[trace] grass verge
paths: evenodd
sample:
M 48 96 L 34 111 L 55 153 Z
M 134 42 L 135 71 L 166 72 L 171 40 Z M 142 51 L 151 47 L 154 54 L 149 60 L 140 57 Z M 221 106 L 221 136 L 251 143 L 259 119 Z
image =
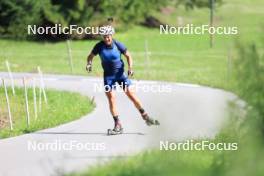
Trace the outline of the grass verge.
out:
M 0 87 L 0 121 L 1 123 L 0 138 L 4 138 L 18 135 L 31 132 L 38 130 L 57 126 L 58 125 L 75 120 L 92 111 L 95 105 L 90 103 L 89 99 L 77 93 L 72 93 L 63 91 L 47 90 L 46 94 L 48 98 L 48 106 L 43 101 L 42 104 L 41 113 L 39 110 L 39 101 L 38 104 L 38 115 L 36 120 L 35 118 L 34 112 L 33 89 L 28 89 L 29 112 L 30 114 L 30 125 L 31 126 L 27 127 L 24 92 L 22 88 L 16 88 L 16 95 L 12 96 L 11 89 L 8 89 L 12 118 L 13 118 L 13 126 L 14 130 L 10 132 L 9 125 L 7 107 L 5 98 L 4 89 L 3 87 Z

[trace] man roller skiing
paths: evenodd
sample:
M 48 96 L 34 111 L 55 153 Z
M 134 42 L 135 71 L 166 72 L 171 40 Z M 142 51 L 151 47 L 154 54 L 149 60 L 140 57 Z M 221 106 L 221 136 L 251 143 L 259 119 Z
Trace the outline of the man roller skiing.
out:
M 113 134 L 118 134 L 122 133 L 123 129 L 118 116 L 115 99 L 115 94 L 113 90 L 115 88 L 115 84 L 118 83 L 123 89 L 128 98 L 132 101 L 142 117 L 145 121 L 148 126 L 155 125 L 159 125 L 159 122 L 149 117 L 148 113 L 143 108 L 141 103 L 135 94 L 130 86 L 132 81 L 127 77 L 129 76 L 133 76 L 132 62 L 132 58 L 126 47 L 121 43 L 113 39 L 114 30 L 112 26 L 106 26 L 100 31 L 101 37 L 102 35 L 103 40 L 97 43 L 92 50 L 87 59 L 87 63 L 86 70 L 91 73 L 92 69 L 92 63 L 94 56 L 96 56 L 98 53 L 101 59 L 101 64 L 103 68 L 104 72 L 104 81 L 105 93 L 107 97 L 109 104 L 110 111 L 113 117 L 114 122 L 114 126 L 113 130 L 109 130 L 108 133 Z M 125 74 L 124 67 L 124 63 L 121 57 L 121 53 L 126 57 L 128 65 L 128 76 Z

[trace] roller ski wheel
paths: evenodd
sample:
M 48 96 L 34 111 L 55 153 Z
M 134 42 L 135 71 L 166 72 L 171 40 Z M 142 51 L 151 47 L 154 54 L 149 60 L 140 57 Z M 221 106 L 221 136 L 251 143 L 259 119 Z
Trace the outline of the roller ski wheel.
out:
M 156 125 L 160 125 L 159 121 L 151 118 L 147 118 L 145 121 L 148 126 Z
M 107 131 L 107 135 L 116 135 L 124 133 L 123 132 L 123 128 L 121 127 L 116 127 L 113 129 L 108 129 Z

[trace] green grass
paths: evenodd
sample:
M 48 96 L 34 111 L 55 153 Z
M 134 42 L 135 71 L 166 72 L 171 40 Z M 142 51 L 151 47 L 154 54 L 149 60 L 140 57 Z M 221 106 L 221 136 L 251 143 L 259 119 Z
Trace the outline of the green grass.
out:
M 75 120 L 92 111 L 94 107 L 94 104 L 91 104 L 89 99 L 76 93 L 65 92 L 63 91 L 48 90 L 47 93 L 48 101 L 48 105 L 45 104 L 45 102 L 42 102 L 42 107 L 41 112 L 38 112 L 38 116 L 35 120 L 34 109 L 33 93 L 32 89 L 28 89 L 29 110 L 30 114 L 30 125 L 31 126 L 27 127 L 26 118 L 25 102 L 24 93 L 23 89 L 16 88 L 16 95 L 12 96 L 11 89 L 8 90 L 10 102 L 11 112 L 13 120 L 13 126 L 14 130 L 10 131 L 9 125 L 7 108 L 4 91 L 3 87 L 0 87 L 0 121 L 2 122 L 1 127 L 0 134 L 0 138 L 4 138 L 18 135 L 31 132 L 38 130 L 57 126 L 58 125 Z M 39 101 L 38 103 L 38 111 L 39 109 Z
M 264 152 L 263 147 L 264 144 L 252 138 L 253 136 L 248 137 L 241 142 L 239 138 L 230 140 L 229 136 L 210 141 L 214 143 L 223 142 L 238 142 L 238 151 L 222 151 L 212 150 L 214 151 L 206 150 L 200 151 L 196 150 L 190 151 L 177 150 L 173 151 L 164 151 L 154 150 L 146 151 L 126 159 L 123 157 L 114 159 L 103 165 L 97 165 L 82 171 L 65 174 L 68 176 L 135 176 L 133 175 L 142 176 L 210 176 L 214 175 L 219 176 L 245 176 L 249 175 L 259 176 L 263 175 L 264 171 L 263 167 L 264 161 L 263 156 Z
M 90 176 L 94 175 L 99 176 L 135 176 L 133 175 L 141 176 L 145 176 L 149 175 L 156 176 L 192 175 L 208 175 L 211 166 L 213 162 L 213 158 L 217 156 L 217 152 L 211 151 L 180 151 L 182 152 L 174 151 L 166 151 L 162 152 L 158 151 L 150 151 L 135 156 L 131 158 L 125 159 L 117 159 L 113 162 L 107 164 L 103 167 L 95 167 L 83 172 L 78 174 L 76 173 L 69 174 L 69 176 Z
M 241 2 L 238 0 L 231 0 L 226 2 L 216 10 L 216 25 L 221 26 L 239 26 L 239 35 L 235 36 L 215 36 L 215 45 L 213 49 L 209 49 L 209 35 L 160 35 L 158 29 L 149 29 L 137 26 L 132 27 L 126 32 L 116 34 L 115 38 L 124 43 L 132 53 L 134 60 L 135 79 L 142 79 L 161 80 L 177 82 L 197 83 L 214 87 L 229 88 L 228 62 L 227 55 L 236 56 L 233 43 L 238 39 L 249 42 L 252 41 L 260 42 L 261 29 L 263 25 L 263 13 L 262 9 L 264 2 L 259 0 L 255 0 L 251 3 Z M 71 74 L 71 70 L 68 63 L 67 47 L 66 42 L 54 43 L 38 43 L 23 41 L 0 40 L 0 71 L 6 71 L 4 60 L 8 59 L 11 64 L 11 69 L 16 72 L 36 72 L 36 67 L 40 66 L 45 73 Z M 209 10 L 204 8 L 186 12 L 183 7 L 174 10 L 171 15 L 157 14 L 153 15 L 170 24 L 176 24 L 176 20 L 178 16 L 182 17 L 185 24 L 190 23 L 197 25 L 208 24 L 209 18 Z M 86 58 L 96 41 L 74 41 L 71 43 L 73 59 L 74 74 L 87 75 L 85 71 Z M 102 70 L 100 64 L 100 59 L 96 57 L 94 63 L 93 76 L 102 76 Z M 147 62 L 144 56 L 144 43 L 147 39 L 149 50 L 151 53 L 149 62 Z

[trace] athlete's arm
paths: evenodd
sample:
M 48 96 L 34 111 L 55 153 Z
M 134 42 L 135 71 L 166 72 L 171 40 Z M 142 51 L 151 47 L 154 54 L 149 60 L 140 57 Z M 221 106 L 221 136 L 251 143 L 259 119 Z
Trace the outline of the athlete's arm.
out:
M 89 73 L 90 72 L 92 71 L 92 62 L 94 57 L 98 54 L 99 54 L 100 48 L 101 43 L 100 42 L 95 45 L 90 53 L 87 58 L 87 62 L 86 69 Z
M 92 64 L 92 61 L 95 55 L 92 53 L 90 53 L 87 58 L 87 64 Z
M 128 75 L 130 76 L 131 75 L 132 77 L 133 73 L 133 68 L 132 70 L 133 64 L 133 60 L 131 54 L 130 55 L 129 50 L 128 52 L 127 50 L 123 53 L 127 60 L 128 66 Z

